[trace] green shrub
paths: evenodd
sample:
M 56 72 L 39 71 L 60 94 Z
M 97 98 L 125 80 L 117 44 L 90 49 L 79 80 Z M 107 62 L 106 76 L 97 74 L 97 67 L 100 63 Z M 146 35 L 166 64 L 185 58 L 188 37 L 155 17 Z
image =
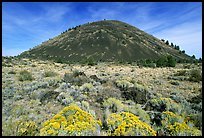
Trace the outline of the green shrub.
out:
M 200 70 L 196 69 L 192 69 L 190 72 L 190 74 L 189 81 L 198 82 L 202 81 L 202 74 Z
M 150 63 L 149 62 L 148 67 L 153 68 L 157 67 L 156 66 L 156 63 Z
M 72 77 L 77 77 L 81 75 L 81 76 L 85 76 L 84 72 L 82 72 L 78 70 L 74 70 L 72 75 L 74 76 Z
M 121 91 L 118 89 L 114 87 L 107 87 L 97 86 L 99 87 L 95 87 L 98 89 L 99 93 L 97 93 L 96 97 L 95 95 L 96 102 L 100 103 L 101 104 L 106 100 L 111 97 L 114 98 L 118 99 L 121 98 Z
M 65 73 L 63 79 L 64 81 L 68 83 L 73 83 L 71 84 L 80 86 L 84 84 L 84 83 L 88 83 L 90 81 L 88 77 L 87 77 L 85 73 L 77 70 L 76 70 L 72 73 Z
M 170 55 L 166 56 L 163 56 L 159 58 L 156 62 L 156 66 L 159 67 L 175 67 L 176 63 L 176 60 Z
M 28 81 L 26 80 L 31 81 L 35 78 L 33 78 L 31 73 L 29 71 L 25 70 L 23 70 L 22 72 L 21 70 L 19 77 L 19 81 Z
M 44 72 L 43 76 L 46 77 L 53 77 L 57 75 L 57 73 L 52 71 L 48 71 Z
M 197 104 L 202 103 L 202 88 L 199 88 L 198 90 L 199 94 L 195 96 L 188 100 L 188 102 Z
M 96 116 L 95 111 L 90 109 L 90 107 L 89 102 L 83 100 L 83 102 L 82 100 L 78 106 L 83 110 L 89 113 L 95 118 L 96 118 Z
M 13 71 L 9 71 L 8 74 L 16 74 L 16 72 L 12 70 Z
M 167 56 L 168 63 L 167 64 L 168 67 L 175 67 L 176 63 L 176 60 L 171 56 Z
M 89 92 L 94 88 L 92 84 L 90 83 L 84 83 L 81 87 L 80 85 L 80 90 L 83 92 Z
M 68 94 L 69 93 L 62 92 L 57 96 L 57 100 L 63 105 L 66 105 L 67 106 L 74 102 L 74 101 L 73 97 Z
M 126 80 L 116 80 L 115 82 L 116 86 L 120 88 L 122 90 L 126 90 L 130 87 L 133 87 L 135 85 L 130 82 Z
M 168 79 L 172 80 L 176 80 L 181 81 L 188 80 L 188 77 L 184 76 L 168 76 Z
M 158 111 L 161 112 L 166 111 L 170 111 L 176 113 L 180 113 L 181 111 L 181 106 L 178 104 L 173 100 L 169 98 L 164 98 L 160 97 L 160 98 L 151 99 L 148 104 L 149 107 L 147 107 L 151 109 L 150 110 Z
M 173 75 L 175 76 L 185 76 L 186 74 L 186 70 L 179 70 L 181 71 L 176 71 L 178 72 Z
M 64 63 L 64 60 L 61 58 L 57 58 L 53 60 L 56 62 L 59 63 Z
M 177 81 L 171 81 L 170 83 L 173 85 L 179 85 L 179 82 Z
M 39 90 L 35 90 L 32 92 L 30 92 L 32 93 L 28 96 L 32 99 L 38 100 L 37 99 L 41 101 L 39 102 L 46 102 L 52 100 L 50 99 L 55 99 L 59 93 L 53 91 L 49 89 L 43 89 Z
M 195 126 L 196 127 L 201 130 L 202 130 L 202 112 L 195 114 L 193 114 L 189 115 L 190 119 L 194 122 Z
M 167 66 L 168 59 L 164 56 L 160 57 L 156 62 L 156 66 L 159 67 L 163 67 Z
M 123 107 L 123 105 L 121 101 L 117 99 L 113 98 L 111 98 L 107 99 L 103 104 L 103 107 L 108 110 L 112 113 L 114 113 L 122 111 Z
M 91 58 L 83 59 L 85 60 L 81 61 L 82 64 L 86 64 L 92 66 L 97 65 L 97 63 L 92 56 Z
M 126 99 L 127 100 L 131 100 L 137 103 L 142 104 L 146 102 L 147 100 L 151 95 L 150 91 L 145 86 L 138 83 L 135 83 L 133 84 L 129 82 L 131 85 L 129 86 L 128 84 L 129 88 L 128 86 L 127 89 L 123 90 L 122 93 L 122 97 Z

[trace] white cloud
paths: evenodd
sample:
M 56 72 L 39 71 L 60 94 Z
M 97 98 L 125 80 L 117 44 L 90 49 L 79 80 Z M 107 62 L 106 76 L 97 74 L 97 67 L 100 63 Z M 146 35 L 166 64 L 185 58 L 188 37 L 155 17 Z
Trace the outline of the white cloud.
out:
M 54 4 L 44 5 L 40 7 L 42 8 L 44 12 L 41 16 L 40 20 L 46 21 L 48 22 L 52 21 L 50 22 L 56 22 L 54 23 L 61 21 L 62 21 L 64 16 L 71 11 L 71 6 L 69 6 L 69 3 L 58 4 L 56 3 L 57 4 L 52 5 Z
M 185 50 L 187 54 L 191 55 L 195 54 L 199 57 L 202 57 L 202 24 L 199 22 L 191 22 L 187 23 L 184 23 L 171 28 L 167 28 L 161 31 L 154 34 L 157 37 L 161 39 L 162 38 L 166 39 L 164 40 L 168 40 L 173 43 L 180 46 L 180 50 L 181 49 Z

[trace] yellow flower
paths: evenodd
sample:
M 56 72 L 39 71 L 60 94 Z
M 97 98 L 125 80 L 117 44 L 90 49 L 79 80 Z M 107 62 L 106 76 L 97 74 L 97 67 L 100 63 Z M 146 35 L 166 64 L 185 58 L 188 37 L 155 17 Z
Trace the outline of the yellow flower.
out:
M 44 122 L 43 126 L 45 127 L 46 126 L 50 123 L 49 119 L 48 121 Z
M 57 114 L 52 118 L 55 119 L 61 118 L 61 115 L 60 114 Z
M 25 128 L 21 128 L 20 131 L 22 133 L 26 132 L 27 129 Z
M 52 125 L 54 129 L 59 129 L 60 128 L 60 124 L 57 122 L 52 123 L 50 124 Z
M 95 134 L 94 133 L 99 125 L 97 124 L 102 125 L 102 123 L 100 120 L 96 120 L 92 115 L 87 112 L 84 111 L 77 106 L 74 105 L 66 107 L 52 118 L 52 119 L 45 122 L 44 125 L 43 129 L 40 130 L 40 135 L 46 135 L 43 130 L 50 130 L 48 129 L 53 128 L 57 131 L 51 135 L 55 135 L 59 134 L 56 132 L 64 131 L 68 134 L 66 135 L 83 135 L 87 134 L 88 131 L 89 135 Z
M 101 127 L 102 125 L 102 124 L 101 120 L 97 120 L 97 122 Z
M 146 135 L 155 136 L 156 134 L 156 132 L 147 124 L 139 120 L 139 117 L 127 112 L 121 112 L 120 114 L 116 114 L 116 113 L 111 114 L 109 118 L 108 119 L 108 127 L 111 129 L 113 129 L 113 131 L 108 131 L 112 133 L 108 135 L 116 135 L 118 136 L 123 135 L 125 136 L 134 134 L 135 130 L 137 132 L 138 130 L 139 134 L 140 135 L 144 134 Z M 119 120 L 121 121 L 118 121 Z
M 55 130 L 50 129 L 52 130 L 48 130 L 47 133 L 50 135 L 55 132 L 53 131 Z

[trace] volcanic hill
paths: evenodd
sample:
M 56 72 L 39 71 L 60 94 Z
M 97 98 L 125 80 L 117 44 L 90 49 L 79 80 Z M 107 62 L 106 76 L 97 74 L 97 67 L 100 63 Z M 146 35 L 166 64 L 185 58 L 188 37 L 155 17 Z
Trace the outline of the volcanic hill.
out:
M 46 41 L 30 50 L 24 52 L 19 55 L 21 57 L 40 59 L 56 60 L 76 62 L 85 61 L 89 59 L 93 59 L 96 61 L 136 61 L 142 59 L 157 59 L 163 55 L 170 55 L 177 59 L 191 59 L 191 57 L 185 54 L 180 52 L 164 42 L 157 38 L 135 27 L 123 22 L 115 20 L 104 20 L 95 22 L 83 24 L 69 29 L 57 36 L 53 38 Z

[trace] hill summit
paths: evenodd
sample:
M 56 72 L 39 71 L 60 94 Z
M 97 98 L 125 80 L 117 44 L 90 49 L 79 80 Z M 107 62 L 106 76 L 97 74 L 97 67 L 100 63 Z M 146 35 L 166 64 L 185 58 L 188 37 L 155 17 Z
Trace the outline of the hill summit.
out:
M 104 20 L 95 22 L 83 24 L 69 29 L 57 36 L 31 49 L 20 54 L 20 57 L 25 57 L 29 58 L 64 61 L 77 62 L 83 61 L 87 60 L 92 59 L 96 61 L 135 61 L 143 59 L 157 59 L 164 55 L 170 55 L 178 60 L 183 59 L 190 59 L 192 58 L 184 53 L 180 52 L 164 42 L 157 38 L 135 27 L 123 22 L 115 20 Z

